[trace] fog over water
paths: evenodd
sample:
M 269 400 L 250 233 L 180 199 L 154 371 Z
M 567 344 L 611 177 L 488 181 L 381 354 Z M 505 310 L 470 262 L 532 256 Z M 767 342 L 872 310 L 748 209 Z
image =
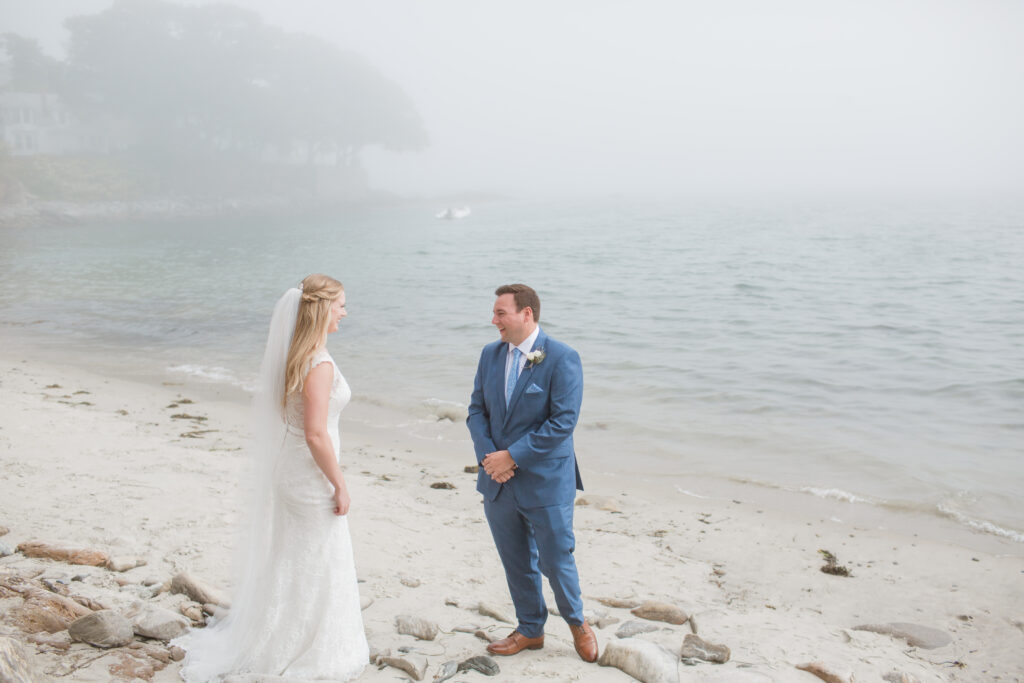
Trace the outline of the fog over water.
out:
M 363 158 L 374 187 L 412 196 L 485 191 L 521 196 L 609 194 L 730 197 L 828 195 L 1024 195 L 1024 4 L 1010 0 L 821 2 L 812 0 L 695 2 L 552 2 L 483 3 L 473 0 L 343 2 L 336 0 L 237 0 L 232 4 L 257 11 L 268 24 L 324 37 L 362 56 L 405 90 L 421 115 L 431 143 L 425 151 L 398 153 L 369 149 Z M 0 1 L 0 26 L 40 41 L 47 53 L 60 57 L 66 45 L 63 16 L 103 11 L 112 0 Z

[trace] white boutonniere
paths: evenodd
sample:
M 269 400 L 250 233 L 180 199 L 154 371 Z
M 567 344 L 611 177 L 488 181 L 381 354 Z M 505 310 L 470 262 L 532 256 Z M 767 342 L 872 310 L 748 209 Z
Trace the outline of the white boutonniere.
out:
M 526 368 L 529 369 L 541 363 L 546 357 L 546 353 L 541 347 L 526 354 L 526 359 L 527 363 Z

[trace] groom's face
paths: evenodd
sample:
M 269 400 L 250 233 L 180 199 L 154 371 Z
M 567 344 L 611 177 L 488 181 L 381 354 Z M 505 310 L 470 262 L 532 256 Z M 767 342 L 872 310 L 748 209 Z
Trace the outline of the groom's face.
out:
M 494 304 L 492 322 L 498 330 L 502 341 L 517 345 L 523 341 L 531 332 L 532 313 L 528 307 L 517 312 L 513 293 L 500 295 Z

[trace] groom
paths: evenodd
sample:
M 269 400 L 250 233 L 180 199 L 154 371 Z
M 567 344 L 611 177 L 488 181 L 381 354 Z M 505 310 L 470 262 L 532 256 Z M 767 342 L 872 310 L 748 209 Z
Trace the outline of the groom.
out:
M 507 638 L 491 643 L 487 649 L 495 655 L 509 655 L 543 646 L 547 610 L 542 592 L 541 573 L 548 578 L 561 616 L 568 622 L 578 654 L 588 663 L 598 659 L 598 645 L 593 631 L 584 619 L 579 580 L 574 559 L 573 508 L 576 488 L 582 489 L 572 438 L 580 409 L 583 387 L 582 368 L 578 352 L 546 335 L 539 327 L 540 301 L 534 289 L 520 283 L 497 288 L 492 321 L 502 338 L 484 347 L 477 370 L 467 421 L 480 467 L 477 489 L 484 497 L 484 509 L 505 573 L 518 621 L 517 628 Z

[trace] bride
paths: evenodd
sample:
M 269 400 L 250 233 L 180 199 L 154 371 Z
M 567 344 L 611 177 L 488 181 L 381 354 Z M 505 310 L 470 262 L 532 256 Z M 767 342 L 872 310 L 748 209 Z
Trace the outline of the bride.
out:
M 339 461 L 338 417 L 352 393 L 325 346 L 326 338 L 345 316 L 345 293 L 340 281 L 315 273 L 284 294 L 275 306 L 260 374 L 260 384 L 254 401 L 256 469 L 246 542 L 229 616 L 202 630 L 194 630 L 174 642 L 188 652 L 180 675 L 190 683 L 217 681 L 230 674 L 255 674 L 290 681 L 347 681 L 359 675 L 368 661 L 368 647 L 363 628 L 347 515 L 351 502 Z

